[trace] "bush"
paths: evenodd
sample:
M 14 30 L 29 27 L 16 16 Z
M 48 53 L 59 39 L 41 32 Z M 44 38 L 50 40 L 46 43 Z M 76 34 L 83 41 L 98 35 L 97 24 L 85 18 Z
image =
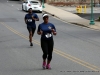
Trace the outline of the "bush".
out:
M 99 20 L 100 22 L 100 18 L 99 16 Z

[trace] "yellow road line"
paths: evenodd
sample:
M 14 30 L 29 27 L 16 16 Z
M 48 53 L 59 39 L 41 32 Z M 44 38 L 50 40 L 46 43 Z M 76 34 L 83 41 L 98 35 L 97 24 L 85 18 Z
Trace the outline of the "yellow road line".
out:
M 14 33 L 28 40 L 28 37 L 22 34 L 10 27 L 3 23 L 0 23 L 3 25 Z M 34 40 L 35 43 L 39 45 L 38 42 Z
M 61 51 L 59 51 L 54 49 L 56 52 L 61 54 L 61 57 L 63 55 L 65 57 L 77 63 L 82 65 L 95 71 L 96 71 L 100 70 L 100 68 L 97 67 L 84 61 L 70 55 L 66 53 L 64 53 Z
M 100 71 L 100 67 L 99 69 L 98 67 L 88 63 L 82 60 L 70 55 L 59 50 L 54 48 L 54 52 L 59 55 L 68 59 L 79 64 L 88 68 L 94 71 Z M 28 40 L 28 37 L 23 34 L 22 34 L 11 27 L 6 24 L 2 22 L 0 22 L 0 23 L 6 27 L 8 29 L 14 33 Z M 40 43 L 38 41 L 34 40 L 33 41 L 34 43 L 38 45 L 40 45 Z
M 54 49 L 55 51 L 67 56 L 78 61 L 87 65 L 87 66 L 91 66 L 91 64 L 84 61 L 75 57 L 68 54 L 56 49 Z M 92 67 L 97 69 L 100 70 L 100 68 L 99 68 L 96 66 L 92 65 Z
M 54 51 L 55 53 L 68 59 L 79 64 L 88 68 L 94 71 L 99 71 L 91 66 L 88 66 L 85 64 L 81 62 L 71 58 L 58 52 Z

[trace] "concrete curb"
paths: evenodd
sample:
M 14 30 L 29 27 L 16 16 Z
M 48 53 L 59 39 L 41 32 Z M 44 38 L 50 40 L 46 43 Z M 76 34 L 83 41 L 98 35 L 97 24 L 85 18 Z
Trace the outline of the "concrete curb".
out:
M 52 16 L 58 17 L 57 18 L 59 17 L 56 16 L 55 15 L 43 10 L 43 12 L 44 12 L 51 15 Z

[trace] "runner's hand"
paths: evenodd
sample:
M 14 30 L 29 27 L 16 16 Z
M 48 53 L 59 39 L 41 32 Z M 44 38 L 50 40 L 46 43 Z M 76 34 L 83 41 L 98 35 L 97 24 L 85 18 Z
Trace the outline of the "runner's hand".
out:
M 43 31 L 39 30 L 41 31 L 36 33 L 38 33 L 38 35 L 42 35 L 43 33 Z
M 34 18 L 34 16 L 32 14 L 32 18 Z
M 50 30 L 53 32 L 55 32 L 55 30 L 53 29 Z
M 57 34 L 55 30 L 53 29 L 50 30 L 54 33 L 52 34 L 55 35 Z
M 41 29 L 40 32 L 41 36 L 43 33 L 43 31 Z
M 53 35 L 56 35 L 58 33 L 54 32 L 53 31 Z
M 36 20 L 33 15 L 32 14 L 32 19 L 35 20 Z

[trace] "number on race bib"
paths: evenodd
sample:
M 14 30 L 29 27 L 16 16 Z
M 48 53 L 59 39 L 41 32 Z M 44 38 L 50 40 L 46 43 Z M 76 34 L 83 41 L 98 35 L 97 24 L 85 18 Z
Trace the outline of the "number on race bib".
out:
M 28 22 L 32 22 L 32 19 L 28 19 Z
M 49 34 L 49 33 L 45 35 L 47 37 L 45 38 L 49 38 L 53 35 L 51 34 Z

